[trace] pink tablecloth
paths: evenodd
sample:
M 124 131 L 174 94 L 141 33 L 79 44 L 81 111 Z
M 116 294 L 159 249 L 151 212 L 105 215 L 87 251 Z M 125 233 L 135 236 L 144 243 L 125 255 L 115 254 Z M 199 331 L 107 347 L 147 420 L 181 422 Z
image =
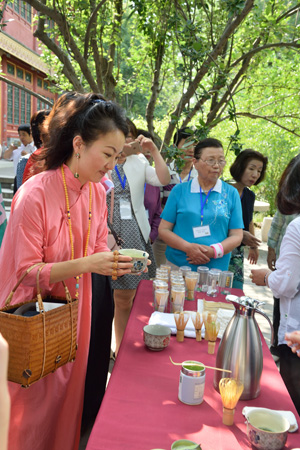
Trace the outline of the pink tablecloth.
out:
M 202 450 L 220 450 L 247 449 L 251 448 L 247 438 L 245 419 L 242 413 L 243 406 L 258 406 L 281 410 L 292 410 L 300 424 L 299 418 L 266 344 L 263 339 L 264 365 L 261 381 L 261 394 L 257 399 L 239 402 L 236 409 L 234 426 L 228 427 L 222 424 L 222 404 L 220 395 L 213 388 L 213 370 L 206 370 L 204 401 L 201 405 L 195 406 L 185 405 L 178 400 L 178 391 L 180 367 L 170 364 L 169 355 L 177 362 L 189 359 L 197 360 L 211 366 L 215 365 L 216 355 L 207 354 L 207 341 L 198 342 L 194 339 L 186 337 L 184 343 L 178 343 L 173 335 L 169 347 L 161 352 L 152 352 L 145 347 L 143 341 L 143 329 L 153 311 L 152 304 L 152 283 L 148 281 L 141 281 L 119 354 L 117 358 L 109 384 L 87 446 L 87 450 L 140 450 L 161 449 L 170 450 L 172 442 L 178 439 L 190 439 L 202 445 Z M 299 446 L 300 440 L 299 432 L 289 433 L 286 450 Z M 196 302 L 190 302 L 186 309 L 196 309 Z M 224 296 L 220 296 L 216 301 L 224 300 Z M 235 290 L 235 293 L 241 295 L 241 291 Z

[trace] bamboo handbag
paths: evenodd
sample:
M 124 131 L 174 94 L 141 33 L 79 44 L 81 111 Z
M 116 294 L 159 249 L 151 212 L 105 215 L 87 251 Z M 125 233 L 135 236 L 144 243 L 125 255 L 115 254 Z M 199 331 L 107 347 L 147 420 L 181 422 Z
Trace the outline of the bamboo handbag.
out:
M 32 384 L 68 362 L 75 360 L 77 345 L 77 333 L 78 299 L 72 299 L 67 287 L 63 281 L 66 298 L 48 297 L 42 298 L 39 283 L 40 272 L 46 264 L 40 263 L 32 266 L 22 275 L 6 300 L 4 308 L 0 309 L 0 331 L 9 344 L 9 357 L 8 380 L 19 384 L 23 387 L 28 387 Z M 37 272 L 37 296 L 33 299 L 19 304 L 11 305 L 12 298 L 17 288 L 30 271 L 37 266 L 40 266 Z M 22 308 L 31 310 L 32 316 L 17 315 L 17 309 L 21 314 Z M 52 306 L 61 305 L 47 311 L 47 303 Z M 39 314 L 36 310 L 36 302 L 38 303 Z

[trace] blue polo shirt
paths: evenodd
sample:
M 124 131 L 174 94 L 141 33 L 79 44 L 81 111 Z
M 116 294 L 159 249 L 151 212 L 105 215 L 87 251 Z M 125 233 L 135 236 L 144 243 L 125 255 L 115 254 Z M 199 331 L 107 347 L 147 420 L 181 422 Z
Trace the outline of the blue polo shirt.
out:
M 161 216 L 164 220 L 173 224 L 173 232 L 188 242 L 200 244 L 208 246 L 222 241 L 228 237 L 229 230 L 234 229 L 242 229 L 244 228 L 240 198 L 237 189 L 220 180 L 218 180 L 208 197 L 203 209 L 203 226 L 209 226 L 210 230 L 210 236 L 195 237 L 193 229 L 201 226 L 201 204 L 200 195 L 202 195 L 202 202 L 205 203 L 206 193 L 200 194 L 200 187 L 197 177 L 188 182 L 176 185 L 171 192 Z M 166 256 L 169 261 L 178 266 L 189 265 L 195 272 L 198 266 L 189 264 L 183 251 L 167 246 L 166 252 Z M 212 259 L 209 263 L 204 264 L 210 268 L 217 268 L 221 270 L 228 270 L 229 263 L 231 254 L 229 253 L 218 259 Z

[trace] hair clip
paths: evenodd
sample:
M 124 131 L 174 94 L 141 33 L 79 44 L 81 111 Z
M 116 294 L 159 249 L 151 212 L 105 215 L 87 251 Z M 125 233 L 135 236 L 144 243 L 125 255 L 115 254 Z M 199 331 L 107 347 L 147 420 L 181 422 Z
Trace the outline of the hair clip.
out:
M 103 102 L 104 103 L 109 103 L 105 100 L 101 99 L 93 99 L 91 102 L 92 106 L 93 105 Z

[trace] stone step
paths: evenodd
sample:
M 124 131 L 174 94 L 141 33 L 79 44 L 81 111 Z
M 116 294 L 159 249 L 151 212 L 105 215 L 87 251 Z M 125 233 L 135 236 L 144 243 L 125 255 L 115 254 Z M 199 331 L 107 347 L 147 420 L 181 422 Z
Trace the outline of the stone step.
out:
M 3 188 L 2 186 L 2 194 L 4 199 L 12 199 L 14 194 L 12 189 L 10 188 Z
M 2 191 L 5 189 L 9 189 L 13 190 L 14 184 L 14 176 L 0 176 L 0 180 Z
M 11 208 L 12 198 L 3 198 L 4 205 L 5 209 L 7 212 L 11 210 Z
M 2 192 L 5 188 L 8 191 L 12 190 L 13 192 L 14 184 L 12 183 L 2 183 L 0 181 L 1 185 Z
M 14 177 L 15 179 L 14 175 L 8 174 L 4 174 L 0 175 L 0 180 L 1 184 L 3 182 L 8 182 L 13 183 L 14 181 Z

